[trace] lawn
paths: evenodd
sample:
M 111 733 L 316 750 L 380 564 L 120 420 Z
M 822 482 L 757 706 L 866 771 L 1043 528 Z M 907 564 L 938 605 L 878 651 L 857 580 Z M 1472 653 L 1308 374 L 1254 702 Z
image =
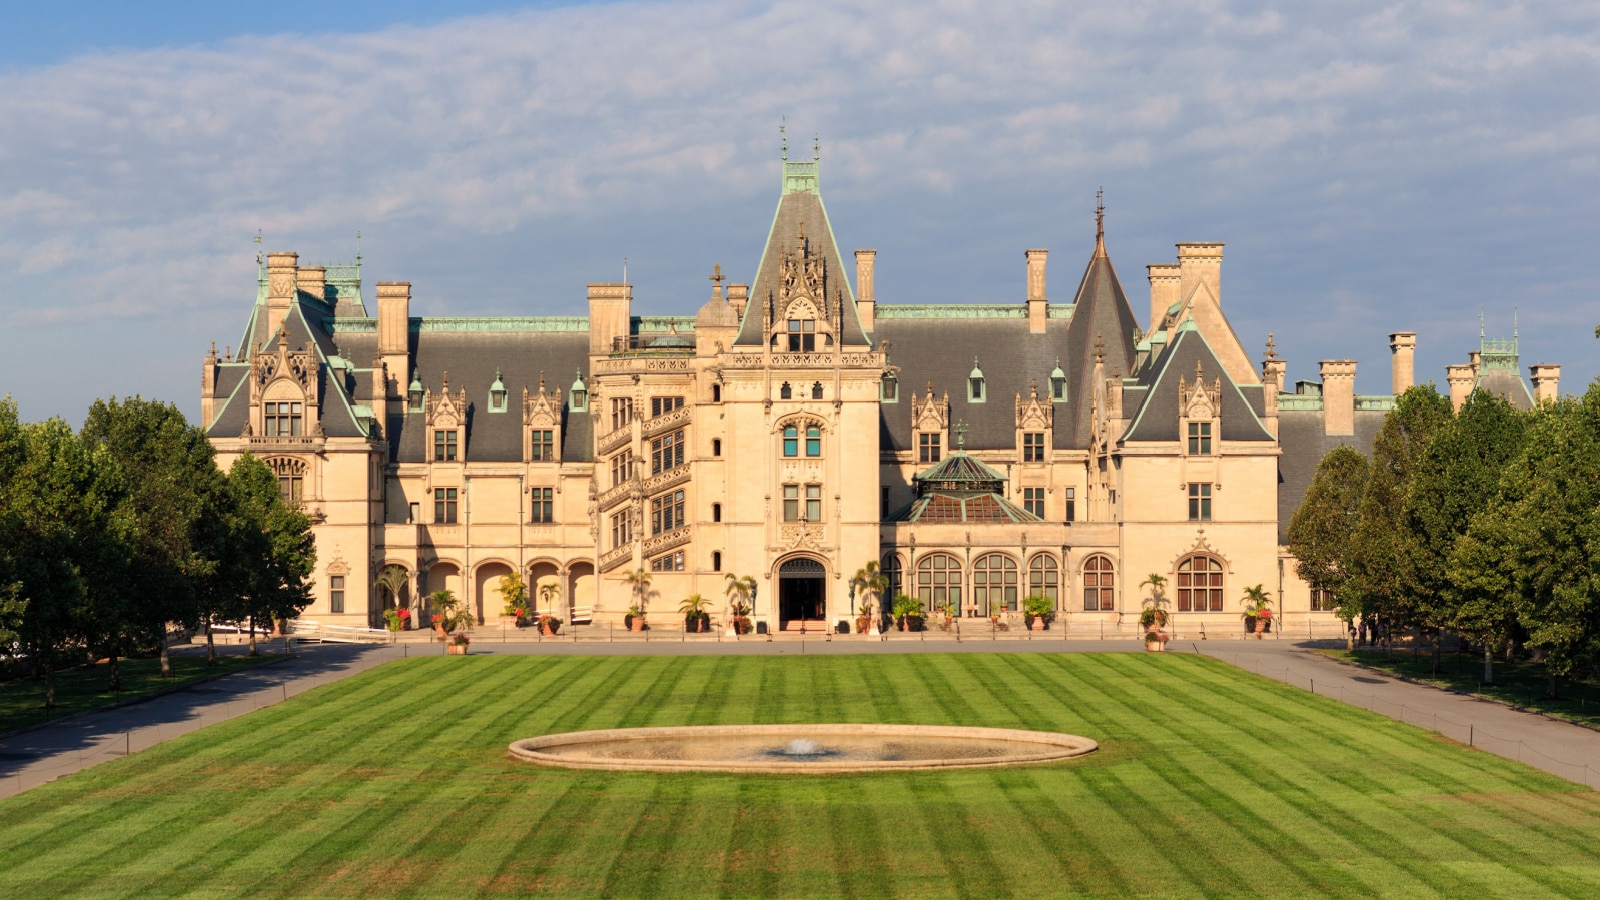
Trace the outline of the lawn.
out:
M 545 894 L 569 896 L 974 896 L 1150 893 L 1176 895 L 1594 896 L 1600 892 L 1600 794 L 1402 724 L 1190 654 L 813 656 L 809 657 L 433 657 L 401 661 L 0 802 L 0 896 L 175 895 L 443 896 Z M 811 721 L 950 723 L 1060 730 L 1095 737 L 1103 749 L 1079 761 L 1011 769 L 815 777 L 626 774 L 543 769 L 506 758 L 510 740 L 553 731 L 626 726 Z
M 208 666 L 203 656 L 173 655 L 172 660 L 173 678 L 161 678 L 158 659 L 121 659 L 119 666 L 123 690 L 115 693 L 108 691 L 109 664 L 83 666 L 53 673 L 57 707 L 53 712 L 45 709 L 45 686 L 43 679 L 21 678 L 0 682 L 0 734 L 70 715 L 135 699 L 141 696 L 258 665 L 277 657 L 265 655 L 252 658 L 240 655 L 219 655 L 217 666 Z
M 1484 666 L 1481 653 L 1442 653 L 1438 673 L 1434 672 L 1431 651 L 1424 646 L 1415 652 L 1410 649 L 1396 649 L 1392 655 L 1382 650 L 1326 651 L 1329 655 L 1402 676 L 1565 718 L 1593 727 L 1600 727 L 1600 687 L 1584 679 L 1560 678 L 1556 698 L 1547 698 L 1548 677 L 1543 664 L 1527 662 L 1510 663 L 1498 658 L 1494 664 L 1494 684 L 1483 685 Z

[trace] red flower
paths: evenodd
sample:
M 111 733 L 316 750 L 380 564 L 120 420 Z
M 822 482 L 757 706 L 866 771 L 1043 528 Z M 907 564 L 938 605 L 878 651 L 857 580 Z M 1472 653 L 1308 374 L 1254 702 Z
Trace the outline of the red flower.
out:
M 399 618 L 403 620 L 408 620 L 411 616 L 411 612 L 407 609 L 401 609 L 398 614 Z
M 437 624 L 441 623 L 443 619 L 442 615 L 434 614 L 432 617 L 433 624 Z

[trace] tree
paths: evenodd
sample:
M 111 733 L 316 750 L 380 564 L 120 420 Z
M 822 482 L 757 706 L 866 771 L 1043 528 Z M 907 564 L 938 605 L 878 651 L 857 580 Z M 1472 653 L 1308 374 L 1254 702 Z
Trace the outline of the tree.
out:
M 1315 590 L 1327 591 L 1334 598 L 1340 617 L 1349 622 L 1356 606 L 1351 601 L 1348 585 L 1351 544 L 1368 478 L 1367 458 L 1350 446 L 1340 446 L 1329 452 L 1321 462 L 1303 501 L 1292 517 L 1287 531 L 1288 545 L 1295 557 L 1297 575 Z M 1353 650 L 1354 633 L 1346 633 Z
M 400 608 L 401 594 L 409 584 L 409 576 L 404 568 L 395 564 L 382 566 L 375 580 L 375 585 L 379 590 L 384 607 L 387 608 L 389 602 L 393 602 L 396 608 Z
M 749 614 L 757 588 L 756 579 L 752 576 L 739 576 L 728 572 L 725 576 L 725 595 L 729 599 L 735 615 Z
M 882 594 L 889 586 L 889 579 L 881 569 L 878 560 L 870 560 L 853 575 L 849 583 L 854 592 L 865 598 L 872 598 L 875 619 L 877 617 L 878 601 Z
M 634 608 L 640 616 L 645 612 L 647 593 L 652 580 L 650 572 L 643 568 L 638 568 L 625 574 L 624 579 L 625 583 L 629 584 L 635 596 Z
M 308 580 L 315 563 L 315 549 L 309 518 L 295 506 L 283 502 L 275 473 L 261 461 L 247 452 L 233 463 L 229 473 L 231 500 L 240 519 L 240 536 L 244 551 L 237 562 L 247 563 L 237 574 L 241 579 L 242 612 L 249 621 L 251 654 L 256 655 L 256 624 L 295 617 L 312 600 Z
M 562 591 L 561 584 L 554 582 L 550 582 L 540 586 L 539 592 L 550 614 L 554 614 L 555 610 L 555 601 L 560 598 Z

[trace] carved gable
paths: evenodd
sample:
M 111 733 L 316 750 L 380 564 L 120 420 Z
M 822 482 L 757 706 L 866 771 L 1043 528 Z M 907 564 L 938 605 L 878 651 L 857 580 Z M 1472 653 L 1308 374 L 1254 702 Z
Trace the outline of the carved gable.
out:
M 1037 381 L 1030 385 L 1030 396 L 1025 400 L 1020 394 L 1016 395 L 1016 421 L 1018 431 L 1050 431 L 1053 427 L 1053 404 L 1047 400 L 1041 401 L 1038 392 Z
M 281 327 L 277 333 L 277 348 L 275 353 L 258 352 L 253 355 L 250 388 L 251 412 L 244 431 L 245 436 L 267 434 L 264 403 L 292 403 L 292 416 L 300 422 L 293 435 L 320 436 L 322 432 L 318 408 L 319 397 L 318 365 L 314 353 L 304 347 L 291 351 L 288 347 L 287 327 Z
M 543 371 L 541 372 L 537 393 L 531 393 L 524 387 L 522 400 L 523 434 L 522 442 L 525 462 L 537 459 L 534 450 L 534 433 L 551 432 L 551 452 L 555 455 L 546 457 L 543 450 L 539 452 L 537 461 L 558 461 L 562 440 L 562 422 L 563 400 L 561 388 L 548 388 Z
M 1211 421 L 1218 418 L 1220 409 L 1221 387 L 1221 377 L 1216 377 L 1208 386 L 1204 381 L 1202 365 L 1197 361 L 1195 379 L 1192 383 L 1180 375 L 1179 388 L 1179 407 L 1181 419 Z

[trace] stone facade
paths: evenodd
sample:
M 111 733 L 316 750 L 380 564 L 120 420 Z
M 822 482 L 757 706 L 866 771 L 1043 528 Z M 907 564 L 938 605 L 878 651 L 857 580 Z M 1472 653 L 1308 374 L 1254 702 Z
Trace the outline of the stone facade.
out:
M 1222 243 L 1178 243 L 1178 261 L 1148 266 L 1151 318 L 1141 329 L 1112 265 L 1101 226 L 1075 295 L 1053 303 L 1046 292 L 1046 250 L 1027 249 L 1016 302 L 887 305 L 874 296 L 874 250 L 856 250 L 854 290 L 822 203 L 816 162 L 785 161 L 778 210 L 753 282 L 727 285 L 717 266 L 709 298 L 694 316 L 634 316 L 632 284 L 589 284 L 589 317 L 413 318 L 409 282 L 376 284 L 377 316 L 367 314 L 358 266 L 301 267 L 292 252 L 269 255 L 239 350 L 204 360 L 202 415 L 224 466 L 245 450 L 265 458 L 316 523 L 316 599 L 304 617 L 328 623 L 378 625 L 388 598 L 374 584 L 383 566 L 400 566 L 409 579 L 397 602 L 421 611 L 427 592 L 450 588 L 488 624 L 500 614 L 500 578 L 521 571 L 540 609 L 543 586 L 556 586 L 558 614 L 618 624 L 638 597 L 628 573 L 650 573 L 645 602 L 653 627 L 679 627 L 679 601 L 698 592 L 723 619 L 727 575 L 755 577 L 754 620 L 770 630 L 852 624 L 861 601 L 848 586 L 856 569 L 877 560 L 901 591 L 962 617 L 1019 619 L 1023 598 L 1043 593 L 1071 623 L 1116 622 L 1139 613 L 1150 573 L 1166 576 L 1173 613 L 1187 630 L 1239 631 L 1242 588 L 1265 584 L 1291 627 L 1333 617 L 1294 575 L 1283 533 L 1323 453 L 1342 442 L 1366 450 L 1394 397 L 1353 394 L 1354 361 L 1324 361 L 1323 381 L 1284 391 L 1287 365 L 1271 347 L 1258 372 L 1222 311 Z M 1410 382 L 1414 334 L 1391 335 L 1396 390 Z M 1537 372 L 1541 393 L 1554 395 L 1554 366 Z M 1495 377 L 1508 377 L 1497 345 Z

